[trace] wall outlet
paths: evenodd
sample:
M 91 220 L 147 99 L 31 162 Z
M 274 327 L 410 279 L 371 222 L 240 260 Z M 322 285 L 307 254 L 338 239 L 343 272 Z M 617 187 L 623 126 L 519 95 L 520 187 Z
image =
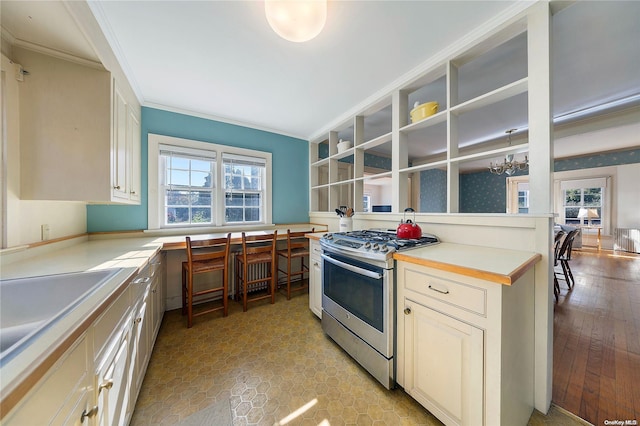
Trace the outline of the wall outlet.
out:
M 41 240 L 44 241 L 49 240 L 50 230 L 50 228 L 48 224 L 42 224 L 41 227 Z

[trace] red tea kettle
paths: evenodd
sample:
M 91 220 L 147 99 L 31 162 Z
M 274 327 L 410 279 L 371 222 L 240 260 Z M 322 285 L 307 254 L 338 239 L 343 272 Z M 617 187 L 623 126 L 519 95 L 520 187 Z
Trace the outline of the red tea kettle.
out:
M 404 213 L 409 212 L 414 212 L 414 217 L 413 221 L 409 219 L 405 220 L 403 215 L 403 219 L 397 229 L 397 237 L 400 239 L 419 239 L 422 235 L 422 231 L 420 227 L 415 222 L 415 210 L 409 207 L 404 210 Z

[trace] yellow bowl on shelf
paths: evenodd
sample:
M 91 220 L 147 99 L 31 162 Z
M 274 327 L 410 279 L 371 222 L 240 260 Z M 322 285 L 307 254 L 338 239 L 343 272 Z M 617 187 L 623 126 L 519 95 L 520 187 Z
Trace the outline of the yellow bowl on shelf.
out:
M 428 117 L 437 113 L 439 105 L 438 102 L 433 101 L 431 102 L 427 102 L 416 106 L 411 110 L 410 115 L 412 123 L 420 121 Z

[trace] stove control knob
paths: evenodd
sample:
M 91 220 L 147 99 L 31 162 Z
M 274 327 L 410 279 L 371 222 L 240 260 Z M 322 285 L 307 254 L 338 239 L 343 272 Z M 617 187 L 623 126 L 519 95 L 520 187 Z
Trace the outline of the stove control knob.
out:
M 388 249 L 389 249 L 387 245 L 383 245 L 380 247 L 380 251 L 384 253 L 388 251 Z
M 378 248 L 380 248 L 378 243 L 374 243 L 372 246 L 372 250 L 376 251 L 380 249 Z
M 330 233 L 326 234 L 323 236 L 328 240 L 329 240 L 333 239 L 333 235 Z
M 363 245 L 363 248 L 368 250 L 369 249 L 371 248 L 371 243 L 367 241 L 367 243 L 366 241 Z

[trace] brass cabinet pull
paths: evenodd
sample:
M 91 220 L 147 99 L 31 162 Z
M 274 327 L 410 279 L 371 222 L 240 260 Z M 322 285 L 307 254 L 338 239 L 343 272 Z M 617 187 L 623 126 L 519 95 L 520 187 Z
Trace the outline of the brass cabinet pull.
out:
M 99 394 L 103 388 L 108 390 L 112 388 L 114 383 L 112 379 L 110 379 L 105 382 L 99 385 L 98 392 Z
M 94 406 L 93 408 L 88 411 L 85 409 L 82 414 L 81 417 L 81 423 L 83 423 L 85 419 L 86 418 L 90 418 L 94 416 L 98 413 L 98 406 Z
M 430 284 L 428 287 L 431 290 L 438 292 L 442 294 L 449 294 L 449 292 L 448 290 L 444 291 L 431 286 Z
M 113 189 L 117 190 L 120 190 L 122 188 L 118 185 L 113 187 L 115 188 Z
M 411 309 L 410 307 L 406 307 L 404 310 L 405 315 L 410 315 L 411 313 Z
M 142 320 L 142 319 L 143 318 L 139 317 L 135 319 L 134 322 L 136 324 L 140 323 Z

